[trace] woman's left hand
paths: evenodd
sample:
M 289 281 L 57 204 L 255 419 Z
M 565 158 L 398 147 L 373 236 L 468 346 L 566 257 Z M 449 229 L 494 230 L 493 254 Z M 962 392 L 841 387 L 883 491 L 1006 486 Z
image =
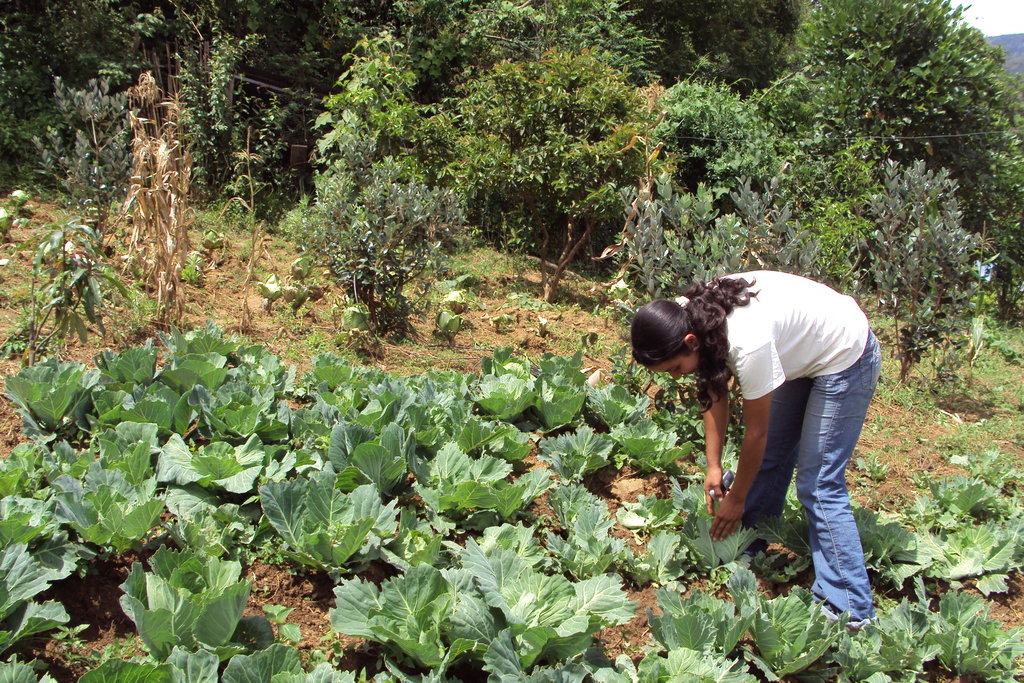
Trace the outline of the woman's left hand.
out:
M 717 541 L 722 540 L 732 534 L 738 527 L 741 521 L 745 504 L 745 500 L 731 490 L 724 497 L 719 505 L 710 529 L 711 539 Z

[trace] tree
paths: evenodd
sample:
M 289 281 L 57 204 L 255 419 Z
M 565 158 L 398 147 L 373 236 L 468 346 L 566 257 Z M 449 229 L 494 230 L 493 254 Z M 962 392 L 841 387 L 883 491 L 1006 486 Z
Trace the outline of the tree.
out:
M 715 2 L 700 0 L 632 0 L 627 4 L 637 12 L 633 21 L 660 44 L 652 59 L 652 65 L 666 85 L 688 78 L 709 78 L 727 84 L 744 95 L 767 86 L 787 69 L 805 4 L 804 0 L 722 0 Z
M 1020 183 L 1020 141 L 1010 128 L 1016 106 L 998 49 L 989 46 L 982 34 L 962 21 L 962 9 L 953 7 L 948 0 L 832 0 L 814 8 L 800 35 L 800 74 L 782 80 L 766 100 L 778 126 L 808 141 L 801 150 L 808 162 L 829 164 L 855 140 L 869 141 L 860 151 L 867 151 L 880 182 L 884 161 L 891 160 L 907 167 L 919 159 L 934 173 L 946 168 L 957 185 L 965 229 L 990 238 L 998 245 L 1019 243 L 1020 217 L 1024 201 Z M 1020 268 L 1004 259 L 1002 268 Z
M 645 127 L 647 115 L 637 95 L 621 75 L 588 50 L 577 54 L 554 50 L 538 61 L 500 64 L 466 83 L 463 97 L 449 107 L 459 113 L 457 153 L 449 171 L 463 189 L 474 218 L 488 238 L 506 245 L 518 241 L 546 261 L 554 249 L 557 254 L 552 273 L 542 266 L 544 298 L 552 301 L 559 278 L 602 222 L 616 221 L 622 212 L 617 187 L 634 184 L 643 172 L 644 157 L 632 144 L 638 131 Z
M 139 64 L 139 53 L 135 48 L 146 35 L 151 15 L 137 3 L 96 2 L 91 0 L 10 0 L 0 11 L 0 189 L 28 180 L 35 169 L 36 154 L 31 138 L 44 136 L 50 126 L 62 127 L 62 119 L 54 99 L 54 77 L 60 77 L 70 88 L 82 88 L 93 78 L 103 78 L 117 91 L 129 85 Z
M 778 171 L 779 162 L 775 150 L 775 138 L 767 123 L 751 101 L 743 100 L 724 85 L 711 82 L 683 81 L 669 88 L 658 101 L 657 108 L 666 115 L 654 129 L 654 135 L 665 142 L 666 150 L 679 156 L 675 176 L 679 184 L 692 190 L 701 182 L 708 184 L 718 197 L 737 185 L 737 179 L 749 177 L 761 184 Z
M 509 2 L 503 0 L 400 0 L 392 3 L 386 27 L 405 43 L 411 67 L 416 75 L 416 94 L 423 102 L 431 102 L 453 94 L 455 86 L 472 70 L 485 70 L 504 60 L 523 61 L 539 59 L 549 49 L 576 50 L 585 47 L 600 55 L 604 61 L 623 73 L 635 84 L 644 84 L 652 78 L 650 65 L 657 48 L 656 41 L 647 35 L 633 19 L 635 13 L 625 0 L 546 0 L 542 2 Z

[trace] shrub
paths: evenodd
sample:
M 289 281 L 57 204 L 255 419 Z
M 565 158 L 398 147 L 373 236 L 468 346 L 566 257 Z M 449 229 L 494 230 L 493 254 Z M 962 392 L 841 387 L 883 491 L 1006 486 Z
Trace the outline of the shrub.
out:
M 883 194 L 873 195 L 868 211 L 876 224 L 876 230 L 867 245 L 869 276 L 874 283 L 880 308 L 894 317 L 900 366 L 900 379 L 904 380 L 926 351 L 933 348 L 939 351 L 940 372 L 956 361 L 955 352 L 965 344 L 971 316 L 971 301 L 978 288 L 979 279 L 973 266 L 978 246 L 977 239 L 961 227 L 961 214 L 956 195 L 957 185 L 946 171 L 930 172 L 921 161 L 904 168 L 891 162 L 887 165 Z
M 669 88 L 657 103 L 664 117 L 654 130 L 654 135 L 665 143 L 666 150 L 678 156 L 679 160 L 674 177 L 681 186 L 692 188 L 702 181 L 711 187 L 716 197 L 726 193 L 741 177 L 750 177 L 762 182 L 772 177 L 779 165 L 772 132 L 753 104 L 741 98 L 724 85 L 691 81 L 683 81 Z
M 54 81 L 54 94 L 58 110 L 73 133 L 73 140 L 65 138 L 53 128 L 49 129 L 45 140 L 34 138 L 43 171 L 54 179 L 65 193 L 68 201 L 102 232 L 111 211 L 112 204 L 124 198 L 131 167 L 131 153 L 128 126 L 127 94 L 111 94 L 106 80 L 91 79 L 86 87 L 80 90 L 66 87 L 59 76 Z
M 712 190 L 701 184 L 693 194 L 677 191 L 668 176 L 663 176 L 648 189 L 624 193 L 629 214 L 623 233 L 623 251 L 627 270 L 636 284 L 651 298 L 673 296 L 692 282 L 742 270 L 767 268 L 800 272 L 807 272 L 816 250 L 812 239 L 792 221 L 788 207 L 775 207 L 779 181 L 773 179 L 764 193 L 754 192 L 746 181 L 731 196 L 739 214 L 721 214 L 715 209 Z
M 411 284 L 423 289 L 428 285 L 421 277 L 441 266 L 445 258 L 440 249 L 442 242 L 463 223 L 463 210 L 453 192 L 431 187 L 419 181 L 406 179 L 397 163 L 389 158 L 358 174 L 337 173 L 324 179 L 318 193 L 318 202 L 309 212 L 308 242 L 317 258 L 324 262 L 340 286 L 346 289 L 353 300 L 367 307 L 371 331 L 377 334 L 392 333 L 402 334 L 408 331 L 408 317 L 415 307 L 414 302 L 424 298 L 406 290 Z
M 616 187 L 633 183 L 643 172 L 644 158 L 634 146 L 636 134 L 645 127 L 647 116 L 636 93 L 620 74 L 589 52 L 550 51 L 537 61 L 502 63 L 470 80 L 463 89 L 463 98 L 452 105 L 460 112 L 455 160 L 449 169 L 473 210 L 472 221 L 482 227 L 486 238 L 503 245 L 523 245 L 546 261 L 551 253 L 555 262 L 552 274 L 542 267 L 545 300 L 552 300 L 561 274 L 599 227 L 617 220 Z

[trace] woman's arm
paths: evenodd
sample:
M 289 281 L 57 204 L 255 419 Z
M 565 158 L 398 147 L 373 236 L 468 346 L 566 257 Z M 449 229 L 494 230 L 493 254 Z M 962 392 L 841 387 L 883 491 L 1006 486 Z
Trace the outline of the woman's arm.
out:
M 771 401 L 771 393 L 756 399 L 744 400 L 743 405 L 744 427 L 744 435 L 740 451 L 735 481 L 729 492 L 722 498 L 710 530 L 712 540 L 722 540 L 737 529 L 741 521 L 747 495 L 758 474 L 766 445 Z M 720 458 L 721 444 L 719 440 L 719 455 L 716 459 L 718 481 L 720 489 L 721 471 Z M 710 479 L 712 461 L 709 456 L 708 465 Z M 715 438 L 724 438 L 724 424 L 723 432 Z M 706 438 L 708 418 L 705 416 Z
M 705 492 L 708 514 L 715 515 L 714 500 L 723 500 L 721 456 L 723 450 L 727 426 L 729 410 L 729 402 L 727 394 L 724 398 L 715 397 L 712 403 L 711 408 L 703 413 L 707 466 L 706 471 Z

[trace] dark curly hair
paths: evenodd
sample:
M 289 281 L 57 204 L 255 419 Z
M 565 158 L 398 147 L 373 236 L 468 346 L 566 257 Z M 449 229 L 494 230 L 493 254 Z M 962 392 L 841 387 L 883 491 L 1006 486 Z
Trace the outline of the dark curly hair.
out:
M 682 340 L 691 332 L 698 338 L 700 355 L 697 370 L 697 386 L 698 400 L 703 411 L 710 410 L 713 396 L 720 397 L 726 396 L 732 373 L 726 363 L 728 346 L 726 318 L 734 308 L 746 305 L 756 293 L 749 290 L 755 283 L 741 278 L 727 278 L 717 277 L 708 282 L 697 282 L 683 293 L 689 300 L 685 307 L 668 300 L 655 300 L 640 308 L 632 320 L 631 329 L 632 354 L 635 361 L 648 367 L 660 364 L 682 354 L 687 355 L 692 352 Z

